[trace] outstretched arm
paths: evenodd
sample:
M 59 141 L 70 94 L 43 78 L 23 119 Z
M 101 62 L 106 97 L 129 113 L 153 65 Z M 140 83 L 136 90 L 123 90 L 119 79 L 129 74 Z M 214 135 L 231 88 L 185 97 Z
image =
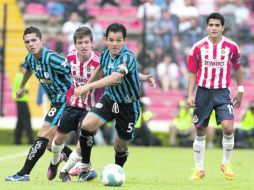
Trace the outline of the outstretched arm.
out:
M 103 88 L 117 84 L 118 81 L 123 78 L 124 75 L 120 73 L 116 72 L 113 72 L 112 74 L 101 79 L 100 80 L 88 83 L 86 85 L 82 86 L 79 87 L 75 89 L 75 96 L 80 97 L 86 96 L 86 95 L 89 91 L 94 89 Z
M 16 97 L 19 98 L 23 97 L 25 89 L 24 89 L 27 82 L 30 78 L 32 76 L 32 72 L 33 71 L 29 70 L 26 69 L 23 75 L 23 78 L 19 88 L 16 94 Z
M 149 82 L 148 83 L 149 85 L 155 88 L 156 88 L 156 84 L 155 80 L 152 75 L 147 75 L 139 73 L 139 77 L 141 81 Z

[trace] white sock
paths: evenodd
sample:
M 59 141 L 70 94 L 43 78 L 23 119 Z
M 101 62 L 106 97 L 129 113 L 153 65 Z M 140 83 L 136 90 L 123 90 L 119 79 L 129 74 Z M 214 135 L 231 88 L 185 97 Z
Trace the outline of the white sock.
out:
M 68 172 L 72 169 L 70 168 L 73 168 L 77 162 L 81 161 L 82 157 L 81 158 L 80 153 L 79 155 L 75 149 L 70 155 L 68 160 L 65 164 L 61 170 L 61 172 Z
M 53 159 L 51 161 L 52 164 L 55 165 L 58 163 L 59 163 L 61 154 L 61 152 L 63 149 L 65 145 L 65 144 L 60 145 L 56 145 L 54 139 L 52 142 L 51 149 L 52 147 Z
M 222 145 L 223 147 L 223 155 L 222 164 L 229 164 L 230 162 L 230 160 L 234 146 L 234 134 L 228 135 L 227 135 L 223 133 Z
M 205 142 L 206 136 L 195 136 L 195 139 L 193 145 L 194 156 L 195 164 L 195 168 L 197 168 L 201 170 L 204 170 L 204 158 L 205 146 Z

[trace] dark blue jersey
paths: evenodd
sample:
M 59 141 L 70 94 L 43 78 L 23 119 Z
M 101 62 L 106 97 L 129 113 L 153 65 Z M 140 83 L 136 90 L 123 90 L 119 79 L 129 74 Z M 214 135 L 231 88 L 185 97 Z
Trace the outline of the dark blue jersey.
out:
M 67 90 L 71 87 L 72 82 L 71 81 L 70 74 L 71 68 L 67 61 L 66 61 L 64 57 L 63 57 L 57 53 L 46 48 L 43 48 L 41 57 L 37 60 L 35 58 L 31 53 L 28 54 L 23 65 L 26 69 L 31 70 L 36 77 L 42 85 L 44 90 L 46 93 L 51 104 L 56 103 L 65 103 L 66 101 L 66 94 Z
M 130 52 L 127 48 L 125 44 L 120 54 L 118 55 L 113 59 L 111 58 L 110 53 L 108 49 L 104 52 L 102 54 L 100 60 L 101 67 L 103 68 L 104 76 L 108 76 L 112 74 L 114 72 L 118 72 L 125 75 L 122 79 L 118 81 L 116 85 L 107 87 L 104 92 L 109 96 L 111 100 L 116 102 L 119 103 L 130 103 L 134 102 L 140 98 L 140 82 L 138 74 L 137 63 L 136 59 L 132 52 Z

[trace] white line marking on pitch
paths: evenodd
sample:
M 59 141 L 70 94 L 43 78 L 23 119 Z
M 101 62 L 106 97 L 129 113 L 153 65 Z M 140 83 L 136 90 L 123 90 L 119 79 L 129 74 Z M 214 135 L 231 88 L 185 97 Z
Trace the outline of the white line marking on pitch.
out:
M 3 161 L 12 159 L 20 157 L 27 155 L 27 152 L 21 152 L 23 153 L 14 154 L 7 156 L 0 157 L 0 162 Z

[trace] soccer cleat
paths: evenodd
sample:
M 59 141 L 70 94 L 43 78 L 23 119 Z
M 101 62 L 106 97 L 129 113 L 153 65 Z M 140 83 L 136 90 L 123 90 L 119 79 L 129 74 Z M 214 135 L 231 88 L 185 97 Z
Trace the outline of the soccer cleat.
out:
M 80 173 L 78 181 L 82 182 L 85 181 L 89 181 L 96 178 L 97 176 L 97 175 L 96 171 L 92 169 L 91 164 L 92 163 L 88 164 L 81 163 L 79 166 Z
M 5 181 L 30 181 L 30 179 L 29 175 L 27 175 L 19 176 L 17 173 L 11 176 L 7 176 L 5 179 Z
M 195 168 L 190 178 L 192 180 L 198 180 L 203 178 L 204 176 L 205 178 L 205 171 L 197 168 Z
M 58 164 L 54 165 L 50 162 L 49 168 L 48 169 L 48 173 L 47 174 L 48 180 L 52 180 L 56 177 L 57 173 L 58 167 L 61 161 L 59 161 Z
M 69 172 L 60 172 L 59 176 L 63 183 L 64 182 L 71 182 L 71 178 L 68 173 Z
M 83 163 L 79 162 L 68 172 L 70 176 L 79 176 L 83 171 Z
M 235 179 L 235 175 L 230 165 L 231 164 L 222 164 L 221 167 L 221 171 L 223 172 L 225 179 L 230 180 L 234 180 Z

